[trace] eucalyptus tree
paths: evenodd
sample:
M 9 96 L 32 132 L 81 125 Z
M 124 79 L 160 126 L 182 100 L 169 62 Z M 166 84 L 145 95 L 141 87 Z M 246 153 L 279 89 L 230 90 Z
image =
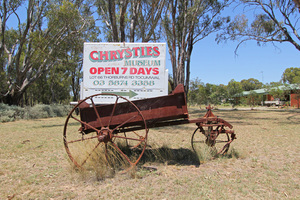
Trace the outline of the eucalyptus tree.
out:
M 232 106 L 233 107 L 239 104 L 240 100 L 240 97 L 243 90 L 242 87 L 241 83 L 232 79 L 232 80 L 228 82 L 227 89 L 229 99 L 230 97 L 229 101 L 231 102 Z
M 300 84 L 300 68 L 294 67 L 289 67 L 291 68 L 286 68 L 282 75 L 282 81 L 283 83 L 294 84 Z
M 263 82 L 262 84 L 259 80 L 252 78 L 248 78 L 250 79 L 245 79 L 241 80 L 242 89 L 245 91 L 255 90 L 258 89 L 262 88 L 263 84 Z
M 77 9 L 82 3 L 67 1 L 31 0 L 26 1 L 10 0 L 3 0 L 0 8 L 1 16 L 1 37 L 0 44 L 1 66 L 1 75 L 5 77 L 5 81 L 1 83 L 1 92 L 0 101 L 12 104 L 19 104 L 26 89 L 36 81 L 40 77 L 56 65 L 62 61 L 61 56 L 64 51 L 62 48 L 64 41 L 73 39 L 84 30 L 93 22 L 92 18 Z M 17 25 L 8 30 L 7 22 L 11 17 L 15 17 Z M 20 10 L 25 9 L 25 16 Z
M 193 47 L 195 44 L 209 35 L 218 31 L 223 28 L 225 23 L 229 22 L 229 18 L 220 16 L 222 10 L 230 4 L 230 1 L 204 0 L 169 0 L 167 4 L 167 9 L 163 15 L 163 20 L 162 22 L 166 36 L 167 43 L 172 65 L 174 88 L 179 84 L 185 84 L 185 92 L 188 94 L 190 77 L 190 64 Z
M 190 87 L 190 91 L 188 94 L 188 102 L 193 105 L 199 105 L 204 104 L 205 106 L 208 102 L 208 98 L 209 94 L 207 94 L 207 91 L 205 85 L 200 79 L 196 78 L 196 79 L 191 80 L 189 84 L 190 84 L 189 89 Z
M 292 44 L 300 52 L 300 39 L 299 30 L 300 26 L 299 22 L 300 18 L 299 11 L 300 2 L 297 0 L 242 0 L 238 1 L 235 1 L 239 3 L 239 6 L 242 6 L 245 13 L 250 13 L 251 18 L 254 14 L 254 19 L 251 23 L 245 14 L 237 15 L 233 21 L 232 21 L 224 32 L 218 36 L 218 41 L 234 40 L 239 42 L 236 48 L 235 53 L 241 44 L 247 41 L 252 40 L 257 41 L 258 45 L 269 43 L 283 43 L 283 42 Z
M 99 17 L 103 21 L 103 26 L 102 28 L 105 35 L 105 39 L 110 42 L 123 42 L 127 41 L 131 42 L 140 41 L 144 42 L 155 41 L 159 39 L 160 34 L 156 33 L 160 30 L 158 26 L 165 3 L 166 0 L 112 0 L 108 1 L 102 0 L 96 0 L 95 3 Z

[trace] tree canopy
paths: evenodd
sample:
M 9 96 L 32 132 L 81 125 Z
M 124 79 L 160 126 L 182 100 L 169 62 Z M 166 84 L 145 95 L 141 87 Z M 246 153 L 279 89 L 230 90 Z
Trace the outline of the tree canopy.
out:
M 236 50 L 237 51 L 240 45 L 245 42 L 251 40 L 256 40 L 258 45 L 269 43 L 281 43 L 283 42 L 292 44 L 300 52 L 300 36 L 298 32 L 300 27 L 299 21 L 300 17 L 299 13 L 298 6 L 299 1 L 294 0 L 241 0 L 235 2 L 239 2 L 239 6 L 243 7 L 244 13 L 236 16 L 230 23 L 226 30 L 222 33 L 218 34 L 218 42 L 223 41 L 232 40 L 239 41 Z M 250 22 L 250 21 L 246 14 L 247 10 L 250 14 L 251 19 L 254 13 L 254 20 Z
M 295 67 L 291 67 L 286 69 L 285 70 L 282 75 L 282 79 L 283 83 L 293 84 L 297 83 L 300 84 L 300 68 Z
M 242 88 L 244 91 L 248 91 L 262 88 L 263 83 L 262 83 L 256 79 L 252 78 L 250 78 L 246 80 L 246 79 L 241 80 L 241 84 Z
M 49 1 L 39 1 L 33 0 L 23 1 L 13 0 L 15 1 L 3 0 L 0 9 L 0 22 L 1 26 L 0 39 L 0 59 L 1 90 L 0 100 L 9 104 L 19 104 L 27 88 L 33 84 L 38 79 L 49 72 L 53 67 L 63 63 L 63 62 L 70 54 L 70 49 L 75 46 L 78 46 L 78 42 L 83 43 L 82 36 L 88 31 L 95 27 L 94 21 L 87 10 L 84 1 Z M 10 29 L 7 28 L 7 22 L 11 16 L 17 17 L 17 26 Z M 26 8 L 26 17 L 22 16 L 18 12 L 21 7 Z
M 97 8 L 97 12 L 102 23 L 102 27 L 105 38 L 108 42 L 131 42 L 140 41 L 144 42 L 155 41 L 160 38 L 160 26 L 158 26 L 160 21 L 162 12 L 165 6 L 166 0 L 155 0 L 151 1 L 135 0 L 121 0 L 123 1 L 115 0 L 106 1 L 104 0 L 94 1 Z

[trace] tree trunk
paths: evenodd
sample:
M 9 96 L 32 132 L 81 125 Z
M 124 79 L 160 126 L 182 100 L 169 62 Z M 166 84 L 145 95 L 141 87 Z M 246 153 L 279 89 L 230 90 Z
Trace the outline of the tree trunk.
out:
M 135 38 L 135 32 L 137 21 L 137 16 L 139 12 L 141 0 L 133 0 L 132 3 L 132 16 L 130 24 L 130 42 L 134 42 Z
M 109 0 L 108 3 L 108 7 L 109 15 L 112 27 L 112 31 L 113 41 L 115 42 L 119 42 L 118 33 L 117 26 L 115 11 L 115 0 Z
M 125 42 L 125 19 L 126 9 L 128 4 L 128 0 L 123 0 L 125 1 L 121 1 L 120 19 L 120 30 L 121 38 L 120 42 Z

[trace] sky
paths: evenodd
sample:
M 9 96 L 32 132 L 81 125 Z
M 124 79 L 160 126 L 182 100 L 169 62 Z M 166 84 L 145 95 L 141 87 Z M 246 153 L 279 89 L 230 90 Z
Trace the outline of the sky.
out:
M 271 43 L 265 46 L 258 46 L 255 41 L 248 41 L 239 47 L 237 54 L 236 56 L 234 52 L 237 45 L 237 42 L 228 41 L 227 43 L 222 43 L 216 44 L 214 36 L 209 36 L 195 45 L 192 53 L 191 62 L 191 79 L 199 78 L 203 83 L 220 84 L 227 85 L 231 79 L 238 81 L 245 79 L 254 78 L 264 83 L 276 82 L 280 81 L 282 75 L 285 69 L 291 67 L 300 67 L 300 53 L 294 46 L 289 43 L 284 44 L 282 43 L 278 43 L 275 48 Z M 166 66 L 169 71 L 172 71 L 171 62 L 167 57 Z

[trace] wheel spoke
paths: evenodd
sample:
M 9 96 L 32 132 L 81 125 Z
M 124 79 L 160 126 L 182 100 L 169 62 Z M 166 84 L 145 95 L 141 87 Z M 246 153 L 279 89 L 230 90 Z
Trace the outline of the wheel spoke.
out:
M 81 166 L 83 166 L 92 154 L 95 150 L 100 144 L 100 142 L 97 143 L 97 144 L 92 150 L 86 158 L 82 163 Z
M 92 96 L 90 99 L 92 103 L 93 108 L 97 116 L 97 120 L 100 122 L 100 126 L 103 127 L 103 125 L 99 114 L 97 108 L 96 110 L 96 106 L 94 102 Z
M 112 131 L 113 132 L 117 129 L 121 127 L 132 120 L 138 116 L 139 115 L 136 115 L 132 117 L 125 121 L 121 124 L 114 128 Z
M 77 142 L 81 142 L 87 140 L 94 139 L 98 137 L 99 136 L 94 136 L 92 137 L 84 138 L 76 140 L 68 141 L 67 142 L 68 144 Z
M 97 129 L 89 124 L 85 122 L 78 119 L 72 115 L 71 114 L 71 118 L 81 123 L 82 124 L 86 125 L 87 126 L 97 132 L 98 132 L 98 129 Z
M 136 164 L 137 163 L 132 163 L 126 154 L 124 153 L 123 152 L 114 142 L 111 142 L 116 149 L 118 150 L 121 155 L 123 155 L 124 158 L 132 165 Z
M 120 136 L 116 135 L 112 137 L 118 138 L 130 140 L 139 141 L 144 141 L 145 139 L 146 138 L 140 137 L 140 139 L 127 137 L 123 136 Z
M 109 127 L 111 123 L 113 116 L 115 112 L 115 110 L 119 97 L 117 96 L 113 109 L 111 114 L 110 119 L 107 126 Z

